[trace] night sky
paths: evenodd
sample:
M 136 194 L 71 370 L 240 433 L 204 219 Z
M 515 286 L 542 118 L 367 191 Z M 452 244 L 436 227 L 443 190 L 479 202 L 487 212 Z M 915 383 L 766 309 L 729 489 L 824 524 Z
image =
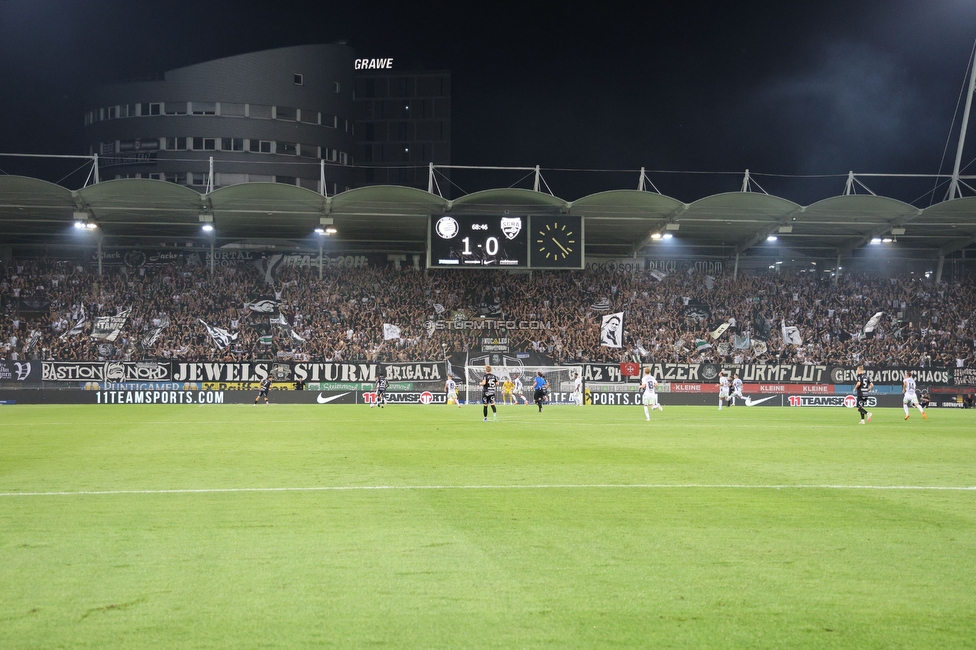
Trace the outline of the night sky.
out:
M 960 99 L 976 34 L 976 3 L 971 0 L 910 0 L 757 2 L 591 3 L 587 10 L 522 3 L 251 2 L 216 0 L 141 2 L 133 0 L 0 0 L 0 152 L 82 153 L 82 95 L 87 85 L 146 76 L 209 59 L 282 46 L 347 41 L 362 58 L 394 57 L 398 69 L 449 69 L 453 78 L 453 162 L 468 165 L 541 165 L 554 193 L 569 200 L 600 189 L 637 188 L 636 169 L 736 173 L 726 175 L 651 174 L 652 181 L 665 193 L 685 201 L 741 187 L 742 171 L 785 175 L 844 174 L 848 171 L 932 173 L 951 170 L 962 107 Z M 759 176 L 764 190 L 804 203 L 842 193 L 844 178 L 798 179 Z M 934 181 L 917 181 L 865 180 L 877 192 L 928 206 Z M 523 174 L 503 176 L 456 175 L 464 191 L 483 189 L 482 184 L 514 184 Z M 0 157 L 0 168 L 9 173 L 29 173 L 31 164 Z M 976 159 L 976 130 L 972 128 L 963 165 Z M 617 173 L 580 173 L 557 169 L 631 170 Z M 945 150 L 957 105 L 956 127 Z

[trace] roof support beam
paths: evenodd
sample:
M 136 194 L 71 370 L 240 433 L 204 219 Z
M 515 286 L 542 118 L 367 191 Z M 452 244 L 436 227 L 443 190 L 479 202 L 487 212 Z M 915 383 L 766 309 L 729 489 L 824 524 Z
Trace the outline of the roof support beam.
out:
M 665 219 L 656 221 L 654 226 L 648 232 L 646 236 L 632 247 L 632 253 L 635 254 L 653 241 L 653 235 L 659 233 L 665 228 L 667 224 L 676 222 L 679 217 L 690 207 L 685 204 L 671 212 Z
M 739 255 L 764 240 L 770 235 L 777 231 L 780 227 L 788 225 L 792 222 L 796 215 L 803 212 L 805 208 L 801 208 L 792 210 L 774 223 L 761 229 L 744 241 L 737 245 L 734 250 L 734 255 Z
M 976 233 L 971 233 L 967 236 L 956 240 L 951 244 L 947 244 L 939 249 L 939 256 L 944 257 L 965 248 L 976 241 Z
M 881 225 L 877 226 L 861 237 L 851 240 L 843 244 L 838 247 L 838 252 L 845 257 L 850 256 L 853 250 L 860 247 L 869 242 L 876 237 L 889 232 L 892 228 L 899 227 L 919 216 L 923 211 L 917 209 L 914 214 L 903 215 Z

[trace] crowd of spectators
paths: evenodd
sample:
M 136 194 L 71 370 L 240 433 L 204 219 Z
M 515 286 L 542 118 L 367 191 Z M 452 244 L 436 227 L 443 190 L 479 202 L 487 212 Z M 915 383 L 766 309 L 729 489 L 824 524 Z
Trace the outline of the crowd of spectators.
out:
M 556 363 L 643 361 L 676 362 L 777 363 L 970 367 L 974 365 L 976 283 L 970 280 L 939 284 L 914 276 L 890 278 L 844 275 L 836 282 L 826 274 L 778 272 L 709 276 L 698 273 L 651 274 L 608 271 L 503 272 L 428 271 L 387 267 L 326 268 L 320 280 L 318 267 L 279 267 L 272 276 L 256 263 L 244 262 L 210 271 L 206 266 L 174 265 L 106 268 L 100 277 L 90 264 L 41 259 L 14 261 L 0 271 L 0 358 L 60 360 L 152 359 L 238 361 L 273 358 L 318 361 L 436 361 L 456 352 L 479 352 L 482 337 L 507 337 L 511 352 L 532 351 Z M 600 329 L 603 315 L 624 312 L 622 348 L 601 347 Z M 91 338 L 96 318 L 114 315 L 131 310 L 115 341 Z M 458 329 L 453 324 L 513 321 L 523 326 L 515 329 Z M 226 347 L 220 347 L 203 323 L 227 332 Z M 261 298 L 275 300 L 275 313 L 255 311 L 254 304 Z M 803 344 L 785 343 L 783 327 L 796 327 Z M 878 312 L 883 313 L 870 337 L 862 336 L 865 324 Z M 398 336 L 384 337 L 384 324 L 399 328 Z M 716 339 L 711 334 L 723 323 L 730 325 Z

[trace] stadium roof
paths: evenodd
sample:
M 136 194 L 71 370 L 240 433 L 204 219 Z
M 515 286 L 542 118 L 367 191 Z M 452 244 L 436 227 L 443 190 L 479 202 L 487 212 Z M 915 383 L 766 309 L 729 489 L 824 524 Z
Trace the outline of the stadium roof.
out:
M 847 256 L 875 238 L 892 238 L 902 257 L 929 259 L 957 251 L 976 243 L 976 197 L 960 198 L 920 209 L 894 199 L 871 195 L 841 195 L 806 206 L 758 192 L 732 192 L 713 195 L 688 203 L 656 193 L 637 190 L 611 190 L 568 201 L 543 192 L 515 188 L 486 190 L 451 200 L 417 189 L 397 186 L 372 186 L 351 190 L 329 197 L 295 186 L 271 183 L 250 183 L 225 187 L 206 194 L 168 182 L 145 179 L 111 180 L 73 191 L 48 182 L 21 176 L 0 176 L 0 244 L 12 245 L 69 242 L 74 222 L 85 218 L 95 223 L 106 245 L 151 245 L 166 242 L 201 241 L 201 221 L 213 219 L 218 247 L 241 242 L 291 242 L 306 249 L 314 229 L 331 220 L 337 231 L 329 246 L 352 250 L 423 250 L 429 214 L 571 214 L 585 217 L 587 253 L 599 256 L 627 256 L 661 243 L 650 238 L 655 233 L 671 232 L 684 255 L 723 257 L 758 253 L 770 234 L 795 252 L 810 257 Z

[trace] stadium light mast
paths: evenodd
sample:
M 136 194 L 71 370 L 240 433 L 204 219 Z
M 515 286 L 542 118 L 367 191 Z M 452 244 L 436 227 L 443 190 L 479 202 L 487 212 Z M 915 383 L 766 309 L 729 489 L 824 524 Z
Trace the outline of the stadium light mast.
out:
M 962 119 L 958 144 L 951 180 L 948 196 L 948 200 L 962 197 L 959 187 L 960 168 L 971 110 L 973 96 L 976 91 L 976 54 L 974 57 L 970 62 L 971 72 L 964 112 Z

